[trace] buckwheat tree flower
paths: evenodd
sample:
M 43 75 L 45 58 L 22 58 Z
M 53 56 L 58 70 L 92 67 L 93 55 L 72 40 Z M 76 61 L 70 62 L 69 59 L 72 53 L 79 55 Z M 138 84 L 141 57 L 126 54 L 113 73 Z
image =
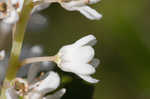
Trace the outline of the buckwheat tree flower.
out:
M 69 45 L 67 45 L 61 48 L 56 56 L 57 57 L 56 64 L 57 62 L 59 69 L 60 67 L 63 71 L 70 72 L 71 72 L 77 75 L 86 81 L 92 83 L 97 83 L 98 81 L 98 80 L 91 77 L 90 75 L 95 73 L 95 67 L 98 67 L 96 66 L 92 66 L 93 62 L 92 61 L 94 57 L 94 55 L 95 53 L 93 48 L 91 47 L 96 43 L 96 39 L 93 35 L 89 35 L 87 36 L 86 36 L 82 38 L 74 43 Z M 93 63 L 96 65 L 98 65 L 97 62 L 98 61 L 93 60 L 97 63 Z

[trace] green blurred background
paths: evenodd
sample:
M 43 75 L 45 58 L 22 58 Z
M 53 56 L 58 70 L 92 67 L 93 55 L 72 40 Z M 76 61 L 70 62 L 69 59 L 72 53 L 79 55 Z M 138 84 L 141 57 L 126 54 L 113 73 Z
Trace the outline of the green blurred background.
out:
M 54 55 L 58 51 L 61 46 L 72 43 L 78 39 L 86 35 L 91 34 L 95 35 L 99 41 L 95 47 L 96 55 L 101 60 L 101 64 L 97 70 L 97 73 L 93 76 L 98 78 L 102 81 L 95 85 L 90 85 L 80 80 L 74 80 L 71 84 L 67 85 L 68 93 L 64 97 L 64 99 L 150 99 L 150 82 L 149 78 L 150 72 L 150 38 L 149 40 L 150 34 L 150 0 L 104 0 L 100 3 L 92 6 L 94 8 L 98 11 L 103 14 L 103 18 L 99 21 L 91 21 L 87 19 L 78 12 L 69 12 L 60 7 L 58 4 L 53 4 L 47 9 L 41 12 L 43 16 L 47 17 L 47 25 L 41 29 L 34 30 L 28 29 L 25 39 L 24 43 L 29 43 L 33 45 L 40 44 L 44 46 L 46 56 L 47 55 Z M 105 69 L 105 76 L 104 73 L 104 67 Z M 105 89 L 104 86 L 104 80 L 105 82 Z

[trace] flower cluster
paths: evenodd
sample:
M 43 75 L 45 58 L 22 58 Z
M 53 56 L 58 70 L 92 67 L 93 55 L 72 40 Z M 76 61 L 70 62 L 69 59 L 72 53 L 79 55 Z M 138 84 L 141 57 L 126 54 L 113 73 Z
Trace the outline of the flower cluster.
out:
M 0 88 L 3 88 L 4 93 L 2 93 L 2 98 L 4 95 L 6 99 L 44 99 L 59 99 L 66 93 L 66 89 L 61 86 L 60 85 L 64 76 L 60 76 L 56 70 L 52 69 L 56 66 L 63 72 L 69 72 L 79 77 L 86 82 L 94 84 L 99 82 L 99 80 L 92 77 L 92 76 L 96 71 L 96 69 L 100 63 L 99 59 L 95 58 L 95 52 L 93 47 L 97 42 L 95 35 L 88 35 L 78 40 L 72 44 L 66 45 L 60 48 L 60 49 L 56 55 L 52 56 L 41 57 L 43 50 L 41 46 L 34 46 L 30 49 L 27 45 L 25 50 L 23 46 L 22 54 L 18 54 L 21 49 L 21 45 L 23 41 L 22 39 L 24 35 L 23 33 L 25 28 L 26 23 L 22 22 L 17 22 L 22 18 L 20 15 L 24 16 L 24 9 L 26 12 L 27 1 L 21 0 L 8 0 L 4 1 L 0 1 L 0 20 L 2 24 L 0 23 L 6 29 L 10 27 L 13 32 L 13 38 L 12 51 L 10 60 L 15 57 L 16 60 L 13 60 L 15 64 L 11 63 L 10 62 L 10 66 L 14 64 L 14 68 L 9 69 L 8 64 L 8 56 L 10 55 L 6 55 L 4 50 L 0 51 Z M 88 5 L 97 3 L 101 0 L 29 0 L 31 4 L 30 12 L 28 12 L 28 16 L 40 11 L 49 7 L 51 3 L 58 3 L 65 9 L 69 11 L 78 11 L 82 14 L 87 18 L 91 20 L 99 20 L 103 16 L 89 6 Z M 13 69 L 17 70 L 15 71 L 16 75 L 12 75 L 15 77 L 8 77 L 9 79 L 4 80 L 5 76 L 9 76 L 9 72 Z M 22 67 L 18 70 L 18 66 Z M 20 28 L 20 23 L 23 28 Z M 14 26 L 13 30 L 11 26 Z M 18 57 L 18 61 L 17 61 L 16 57 Z M 8 67 L 8 73 L 6 73 Z M 16 29 L 20 29 L 20 31 L 18 30 Z M 18 53 L 16 52 L 14 51 L 18 51 Z M 2 84 L 3 82 L 3 86 L 1 86 Z M 20 56 L 20 61 L 19 59 Z
M 100 80 L 98 80 L 90 76 L 96 72 L 95 68 L 97 68 L 100 62 L 99 59 L 94 58 L 94 53 L 95 55 L 94 49 L 92 48 L 96 43 L 97 41 L 94 35 L 88 35 L 78 40 L 74 43 L 69 45 L 64 46 L 60 49 L 56 55 L 55 54 L 51 60 L 50 57 L 43 57 L 44 59 L 43 61 L 41 56 L 40 59 L 35 59 L 36 62 L 41 62 L 42 59 L 42 64 L 36 63 L 32 62 L 35 61 L 33 60 L 30 62 L 34 64 L 29 65 L 27 61 L 26 60 L 24 66 L 20 70 L 17 78 L 16 78 L 11 82 L 12 84 L 8 86 L 6 93 L 7 99 L 20 99 L 17 97 L 24 97 L 24 99 L 59 99 L 65 94 L 66 90 L 65 88 L 61 88 L 61 89 L 52 94 L 49 94 L 58 88 L 61 82 L 61 79 L 58 73 L 53 71 L 53 68 L 51 68 L 46 72 L 42 72 L 46 65 L 47 66 L 52 67 L 55 65 L 51 64 L 45 65 L 47 61 L 51 62 L 55 62 L 60 69 L 65 72 L 70 72 L 75 74 L 81 78 L 82 79 L 90 83 L 96 83 Z M 34 58 L 27 58 L 27 60 L 33 59 L 38 57 L 33 57 L 33 56 L 37 56 L 41 55 L 43 49 L 39 46 L 35 46 L 31 48 L 29 49 L 31 50 L 23 50 L 23 53 L 26 54 L 26 55 L 21 56 L 23 60 L 27 54 L 25 53 L 27 53 L 32 56 L 29 56 Z M 5 56 L 4 51 L 0 51 L 0 56 L 4 58 Z M 41 73 L 40 77 L 37 73 Z M 31 67 L 28 68 L 27 64 Z M 24 77 L 28 77 L 25 80 Z M 25 74 L 23 73 L 26 72 Z

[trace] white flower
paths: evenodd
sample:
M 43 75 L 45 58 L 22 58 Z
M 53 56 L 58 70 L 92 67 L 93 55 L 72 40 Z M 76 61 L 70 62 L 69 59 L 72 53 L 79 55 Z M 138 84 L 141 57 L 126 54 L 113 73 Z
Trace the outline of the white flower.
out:
M 101 19 L 102 15 L 100 14 L 95 10 L 86 5 L 87 3 L 90 4 L 96 3 L 100 0 L 76 0 L 78 1 L 73 0 L 72 1 L 66 2 L 60 2 L 61 6 L 67 10 L 70 11 L 78 11 L 82 14 L 89 19 L 93 20 L 97 20 Z
M 16 92 L 13 88 L 8 88 L 6 91 L 5 96 L 6 94 L 6 99 L 18 99 L 18 96 Z
M 91 47 L 96 43 L 96 39 L 93 35 L 89 35 L 87 36 L 86 36 L 77 41 L 73 44 L 62 47 L 59 51 L 57 55 L 57 57 L 56 64 L 57 62 L 59 69 L 60 67 L 63 71 L 70 72 L 71 72 L 77 75 L 86 81 L 92 83 L 96 83 L 99 81 L 95 79 L 90 76 L 90 75 L 95 73 L 95 67 L 97 66 L 92 66 L 92 64 L 91 64 L 95 53 L 93 48 Z M 96 65 L 98 65 L 97 63 Z
M 58 87 L 60 83 L 60 79 L 59 75 L 55 72 L 51 71 L 52 72 L 49 72 L 48 76 L 43 80 L 38 82 L 35 84 L 31 86 L 30 85 L 30 89 L 32 89 L 32 91 L 27 94 L 26 99 L 41 99 L 41 97 L 43 97 L 46 93 L 51 92 L 58 88 Z
M 5 50 L 1 50 L 3 51 L 0 51 L 0 60 L 3 60 L 5 56 Z

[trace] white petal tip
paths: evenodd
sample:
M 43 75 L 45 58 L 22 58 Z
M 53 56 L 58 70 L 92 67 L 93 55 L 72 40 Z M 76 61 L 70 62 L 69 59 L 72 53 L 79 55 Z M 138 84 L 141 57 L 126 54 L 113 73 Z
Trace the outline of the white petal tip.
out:
M 89 3 L 90 4 L 95 4 L 101 1 L 102 0 L 90 0 Z
M 82 75 L 78 74 L 78 76 L 82 78 L 84 80 L 90 83 L 94 84 L 99 82 L 99 80 L 95 79 L 90 76 L 86 75 Z
M 92 18 L 90 18 L 88 19 L 95 20 L 99 20 L 104 16 L 102 14 L 98 14 L 96 15 Z
M 96 37 L 95 36 L 90 34 L 91 35 L 84 36 L 86 37 L 83 37 L 74 43 L 76 46 L 82 46 L 87 45 L 91 45 L 91 46 L 95 45 L 96 41 Z

